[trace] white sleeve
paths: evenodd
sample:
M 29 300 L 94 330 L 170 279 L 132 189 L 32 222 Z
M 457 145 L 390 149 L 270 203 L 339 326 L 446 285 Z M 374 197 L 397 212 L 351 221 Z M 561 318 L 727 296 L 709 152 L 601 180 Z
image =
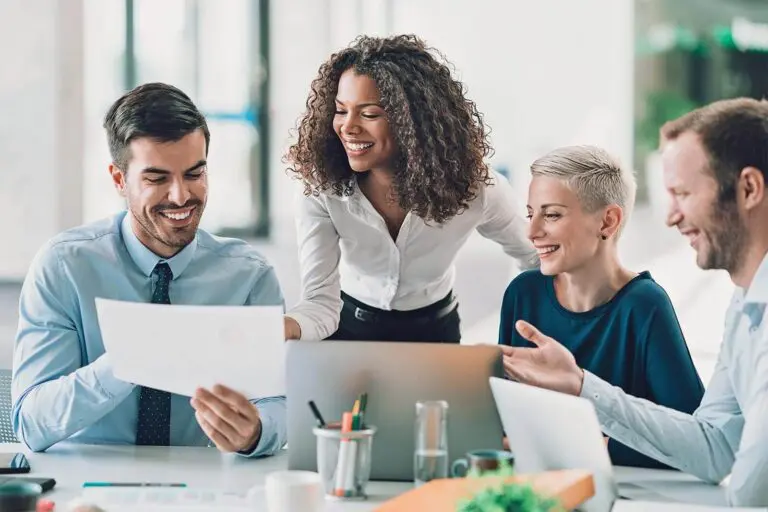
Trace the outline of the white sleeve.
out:
M 331 218 L 322 196 L 302 196 L 297 201 L 298 210 L 296 221 L 302 293 L 300 302 L 286 313 L 301 326 L 301 340 L 322 340 L 335 332 L 338 326 L 342 303 L 340 295 L 340 281 L 338 268 L 341 254 L 339 243 L 339 236 Z
M 481 235 L 498 243 L 502 246 L 504 252 L 516 259 L 520 268 L 524 270 L 539 267 L 539 259 L 533 246 L 527 236 L 528 225 L 522 214 L 524 210 L 521 207 L 512 187 L 504 177 L 495 172 L 491 172 L 493 183 L 487 186 L 481 191 L 483 204 L 483 220 L 477 229 Z

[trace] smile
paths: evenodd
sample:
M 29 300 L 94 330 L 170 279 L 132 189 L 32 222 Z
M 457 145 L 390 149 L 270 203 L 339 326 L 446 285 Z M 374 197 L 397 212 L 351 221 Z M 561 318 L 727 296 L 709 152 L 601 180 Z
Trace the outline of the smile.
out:
M 361 152 L 366 150 L 372 147 L 375 143 L 367 143 L 353 142 L 345 141 L 344 144 L 347 149 L 352 152 Z
M 549 255 L 553 253 L 561 247 L 558 245 L 552 245 L 550 246 L 546 246 L 536 247 L 537 252 L 540 257 L 544 257 Z
M 188 219 L 191 215 L 195 208 L 190 208 L 179 210 L 166 210 L 159 212 L 162 216 L 174 221 L 182 221 Z

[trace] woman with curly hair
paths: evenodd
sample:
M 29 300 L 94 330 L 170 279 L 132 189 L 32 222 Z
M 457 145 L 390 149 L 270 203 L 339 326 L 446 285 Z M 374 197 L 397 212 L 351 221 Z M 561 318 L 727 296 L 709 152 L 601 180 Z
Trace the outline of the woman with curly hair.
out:
M 334 54 L 320 67 L 318 77 L 312 82 L 306 112 L 299 124 L 298 140 L 288 151 L 289 168 L 304 184 L 304 196 L 300 200 L 297 221 L 303 300 L 285 315 L 287 339 L 327 339 L 460 342 L 458 303 L 452 292 L 455 255 L 474 230 L 495 241 L 525 269 L 537 265 L 538 258 L 526 236 L 526 225 L 507 181 L 490 171 L 484 160 L 491 152 L 483 120 L 474 103 L 465 97 L 462 83 L 452 78 L 449 67 L 438 53 L 416 37 L 407 35 L 387 38 L 360 37 L 349 47 Z

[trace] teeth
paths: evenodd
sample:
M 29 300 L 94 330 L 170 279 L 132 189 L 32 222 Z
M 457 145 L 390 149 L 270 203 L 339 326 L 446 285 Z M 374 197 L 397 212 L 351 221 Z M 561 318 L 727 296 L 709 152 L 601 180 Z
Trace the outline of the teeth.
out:
M 537 251 L 540 254 L 547 254 L 553 252 L 559 248 L 559 246 L 549 246 L 551 247 L 542 248 L 538 248 Z
M 347 145 L 348 148 L 354 151 L 358 151 L 369 148 L 374 144 L 372 143 L 354 143 L 348 142 Z
M 176 220 L 183 220 L 187 218 L 188 218 L 191 213 L 192 210 L 188 210 L 188 211 L 181 213 L 161 212 L 163 215 L 171 219 Z

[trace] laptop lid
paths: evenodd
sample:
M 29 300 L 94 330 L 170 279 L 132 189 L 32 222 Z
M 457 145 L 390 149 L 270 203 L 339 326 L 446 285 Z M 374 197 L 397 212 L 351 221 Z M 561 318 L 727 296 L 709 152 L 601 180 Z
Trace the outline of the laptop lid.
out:
M 335 341 L 289 341 L 287 349 L 288 464 L 290 469 L 316 470 L 316 441 L 312 429 L 317 423 L 307 403 L 314 400 L 326 422 L 338 421 L 343 411 L 350 411 L 356 398 L 363 392 L 368 392 L 366 423 L 378 427 L 372 444 L 371 480 L 414 481 L 415 418 L 415 403 L 421 400 L 446 400 L 449 406 L 447 425 L 449 463 L 470 450 L 483 448 L 500 449 L 502 445 L 502 428 L 488 384 L 488 377 L 503 375 L 500 348 L 494 345 L 464 346 L 455 344 Z
M 595 496 L 579 509 L 591 512 L 606 512 L 610 510 L 617 496 L 617 486 L 614 479 L 612 465 L 593 405 L 588 400 L 495 377 L 489 379 L 491 388 L 511 449 L 515 456 L 515 470 L 522 473 L 530 473 L 563 469 L 584 469 L 592 472 L 595 485 Z

